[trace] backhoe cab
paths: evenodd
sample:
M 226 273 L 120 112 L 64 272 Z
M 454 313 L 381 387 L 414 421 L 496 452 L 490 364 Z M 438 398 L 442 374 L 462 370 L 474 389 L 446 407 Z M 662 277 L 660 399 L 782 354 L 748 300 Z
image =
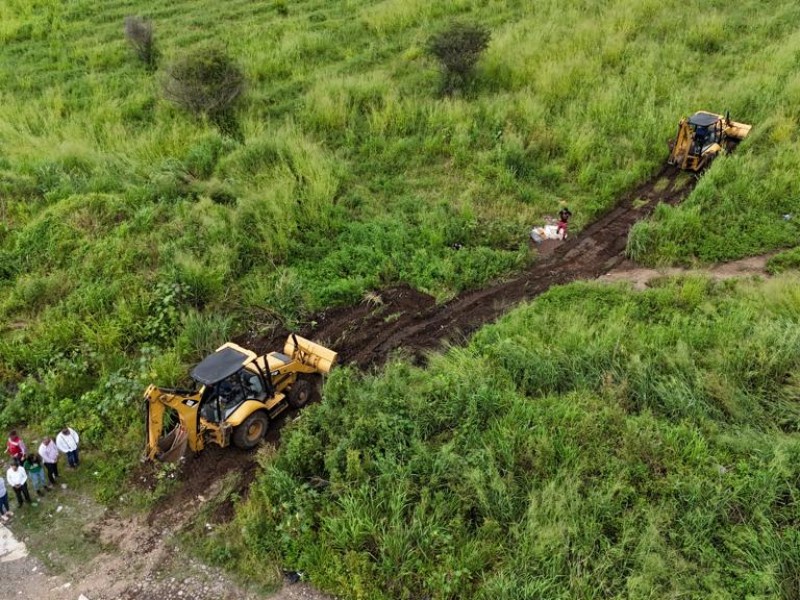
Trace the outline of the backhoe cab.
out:
M 690 117 L 682 119 L 679 124 L 676 138 L 670 142 L 670 155 L 668 163 L 677 166 L 682 169 L 698 172 L 708 165 L 721 153 L 730 151 L 735 144 L 747 137 L 752 127 L 751 125 L 731 121 L 729 117 L 703 111 L 699 111 Z
M 289 335 L 283 353 L 275 352 L 260 356 L 233 343 L 226 343 L 196 366 L 190 374 L 195 384 L 192 390 L 168 389 L 149 385 L 144 395 L 146 414 L 147 459 L 174 461 L 184 455 L 187 449 L 199 453 L 209 442 L 224 448 L 232 443 L 239 448 L 248 449 L 257 445 L 266 433 L 272 420 L 287 408 L 300 408 L 319 392 L 322 374 L 328 373 L 336 360 L 337 353 L 296 335 Z

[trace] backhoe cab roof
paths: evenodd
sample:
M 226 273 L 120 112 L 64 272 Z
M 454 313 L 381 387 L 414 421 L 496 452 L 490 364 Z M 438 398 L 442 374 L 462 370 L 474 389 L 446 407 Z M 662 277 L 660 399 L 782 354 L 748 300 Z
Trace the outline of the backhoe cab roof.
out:
M 191 377 L 202 384 L 211 385 L 223 380 L 240 370 L 244 366 L 256 358 L 255 354 L 241 348 L 236 347 L 232 344 L 227 344 L 204 359 L 192 370 Z
M 719 115 L 716 115 L 709 113 L 701 111 L 696 113 L 689 118 L 689 123 L 696 126 L 703 127 L 707 127 L 712 125 L 719 121 L 720 119 Z

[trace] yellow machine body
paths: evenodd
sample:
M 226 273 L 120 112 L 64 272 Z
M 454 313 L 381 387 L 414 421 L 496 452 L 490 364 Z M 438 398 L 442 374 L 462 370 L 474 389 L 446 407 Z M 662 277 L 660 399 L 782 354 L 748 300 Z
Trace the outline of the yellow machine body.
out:
M 299 408 L 318 392 L 322 375 L 327 374 L 336 362 L 337 353 L 297 335 L 289 335 L 283 353 L 275 352 L 260 356 L 233 343 L 226 343 L 196 366 L 192 373 L 196 388 L 189 390 L 160 388 L 150 384 L 144 395 L 146 414 L 146 458 L 174 461 L 188 451 L 199 452 L 209 443 L 224 447 L 233 444 L 242 448 L 250 448 L 258 444 L 267 432 L 270 421 L 289 407 Z
M 704 111 L 699 111 L 693 115 L 680 121 L 675 139 L 670 142 L 670 154 L 668 163 L 677 166 L 682 169 L 698 172 L 710 164 L 719 154 L 729 151 L 733 145 L 747 137 L 753 126 L 731 121 L 728 116 L 724 116 Z

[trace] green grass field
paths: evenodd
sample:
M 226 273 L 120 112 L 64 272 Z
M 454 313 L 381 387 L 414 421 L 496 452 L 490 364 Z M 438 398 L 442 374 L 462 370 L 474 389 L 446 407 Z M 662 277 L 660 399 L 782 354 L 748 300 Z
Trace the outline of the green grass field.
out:
M 245 565 L 271 560 L 308 573 L 314 583 L 349 598 L 797 598 L 800 591 L 800 437 L 800 284 L 796 276 L 763 283 L 714 283 L 702 278 L 667 279 L 644 293 L 594 284 L 576 284 L 554 290 L 481 331 L 467 348 L 454 349 L 422 370 L 397 361 L 379 376 L 365 376 L 343 369 L 332 374 L 324 403 L 307 409 L 277 455 L 271 457 L 234 523 L 207 544 L 220 557 L 241 559 Z
M 314 310 L 359 300 L 367 291 L 403 281 L 442 300 L 518 270 L 537 258 L 526 243 L 530 227 L 568 202 L 579 229 L 661 168 L 679 118 L 698 109 L 725 112 L 755 128 L 734 155 L 718 160 L 681 207 L 663 207 L 632 231 L 627 253 L 643 264 L 693 264 L 779 250 L 770 267 L 775 273 L 797 268 L 800 227 L 800 33 L 800 5 L 790 0 L 612 0 L 290 1 L 0 0 L 0 426 L 52 432 L 67 420 L 103 455 L 100 497 L 111 496 L 141 447 L 139 396 L 147 383 L 173 384 L 184 378 L 188 365 L 239 331 L 302 323 Z M 594 346 L 576 333 L 552 348 L 527 348 L 508 324 L 487 330 L 467 349 L 435 362 L 430 373 L 395 364 L 382 378 L 363 380 L 346 370 L 333 377 L 327 402 L 308 421 L 343 428 L 368 400 L 383 406 L 380 421 L 364 420 L 364 440 L 298 434 L 271 469 L 254 502 L 284 498 L 299 485 L 287 457 L 328 456 L 337 481 L 328 530 L 296 532 L 306 521 L 281 525 L 282 506 L 263 523 L 246 511 L 247 541 L 261 528 L 272 536 L 263 548 L 254 542 L 246 556 L 285 556 L 333 590 L 353 576 L 352 597 L 380 590 L 388 597 L 414 590 L 450 598 L 468 592 L 490 597 L 596 595 L 701 595 L 773 597 L 799 566 L 784 558 L 797 539 L 782 520 L 797 513 L 754 497 L 760 486 L 789 503 L 781 482 L 796 472 L 796 397 L 770 405 L 752 385 L 785 388 L 774 366 L 792 364 L 794 294 L 784 278 L 766 288 L 733 293 L 695 282 L 641 296 L 577 286 L 519 312 L 556 324 L 562 293 L 577 317 L 590 310 L 572 295 L 595 295 L 609 329 L 653 321 L 668 348 L 682 340 L 669 320 L 683 318 L 669 302 L 688 293 L 692 318 L 713 319 L 685 348 L 716 348 L 702 368 L 681 363 L 683 353 L 660 351 L 639 331 L 641 363 L 618 364 L 617 346 Z M 249 86 L 239 116 L 241 140 L 232 139 L 160 99 L 163 65 L 208 41 L 221 42 L 246 73 Z M 451 97 L 440 96 L 441 75 L 426 51 L 427 40 L 454 19 L 484 24 L 493 34 L 470 89 Z M 162 63 L 150 74 L 124 42 L 123 19 L 130 14 L 153 19 Z M 443 430 L 427 401 L 445 398 L 451 417 L 483 400 L 475 390 L 484 390 L 492 421 L 470 416 L 464 434 Z M 736 354 L 733 368 L 720 359 L 743 325 L 713 321 L 714 310 L 730 310 L 752 327 L 757 355 Z M 364 443 L 393 435 L 407 457 L 422 456 L 418 473 L 393 455 L 365 457 Z M 503 448 L 491 445 L 518 420 L 546 427 L 531 439 L 509 436 Z M 375 478 L 413 478 L 429 478 L 387 497 Z M 416 395 L 431 422 L 423 426 L 396 410 Z M 305 491 L 294 514 L 309 520 L 321 500 Z M 731 497 L 745 510 L 743 524 L 723 522 Z M 757 294 L 764 294 L 776 324 L 757 314 Z M 398 590 L 384 583 L 406 555 Z M 586 459 L 575 450 L 585 437 L 597 453 Z M 649 482 L 649 458 L 668 469 Z M 614 294 L 635 316 L 607 305 Z M 637 398 L 635 406 L 614 404 L 616 396 Z M 604 389 L 597 378 L 619 372 Z M 452 499 L 480 489 L 481 498 Z
M 798 219 L 783 221 L 781 215 L 798 213 L 796 117 L 800 11 L 794 2 L 704 2 L 552 2 L 356 2 L 117 2 L 78 2 L 0 2 L 0 37 L 5 49 L 0 60 L 0 187 L 3 213 L 0 312 L 12 326 L 1 351 L 3 370 L 12 375 L 36 370 L 53 351 L 96 351 L 107 361 L 148 344 L 168 345 L 187 328 L 187 312 L 218 322 L 230 314 L 297 320 L 308 310 L 357 299 L 364 290 L 401 280 L 443 298 L 517 268 L 529 259 L 525 243 L 528 228 L 566 201 L 575 209 L 577 225 L 586 223 L 632 185 L 650 176 L 666 158 L 666 141 L 680 116 L 701 107 L 730 113 L 755 125 L 754 133 L 735 156 L 716 165 L 684 207 L 659 211 L 652 222 L 636 228 L 630 253 L 645 262 L 681 262 L 732 258 L 796 243 Z M 241 118 L 244 144 L 222 137 L 213 127 L 194 121 L 159 99 L 159 73 L 149 74 L 126 47 L 121 23 L 128 13 L 152 18 L 164 62 L 208 39 L 223 42 L 248 75 L 249 89 Z M 452 99 L 438 96 L 439 72 L 423 50 L 429 36 L 454 18 L 485 23 L 494 35 L 470 92 Z M 176 322 L 149 322 L 168 285 L 181 284 Z

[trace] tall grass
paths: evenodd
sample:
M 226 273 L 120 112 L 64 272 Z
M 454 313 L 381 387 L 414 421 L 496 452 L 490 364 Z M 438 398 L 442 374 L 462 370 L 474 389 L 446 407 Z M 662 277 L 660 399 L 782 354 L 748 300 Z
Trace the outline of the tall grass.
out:
M 444 299 L 521 267 L 530 259 L 526 244 L 529 227 L 568 200 L 579 227 L 607 208 L 629 187 L 649 177 L 666 158 L 666 142 L 681 114 L 705 107 L 755 124 L 752 136 L 731 157 L 718 161 L 683 207 L 659 210 L 653 220 L 634 229 L 629 252 L 638 259 L 653 263 L 724 259 L 795 243 L 798 219 L 782 219 L 784 213 L 797 214 L 797 93 L 798 6 L 787 0 L 742 0 L 735 11 L 721 2 L 633 0 L 400 2 L 302 0 L 284 5 L 269 2 L 184 0 L 169 3 L 0 0 L 0 211 L 5 221 L 0 228 L 0 412 L 2 424 L 43 418 L 34 405 L 18 398 L 22 384 L 39 386 L 46 370 L 67 369 L 54 357 L 93 358 L 78 390 L 60 376 L 46 393 L 46 408 L 70 398 L 77 411 L 124 361 L 169 359 L 152 369 L 173 380 L 179 365 L 212 344 L 197 327 L 186 332 L 187 318 L 212 325 L 218 333 L 281 321 L 296 324 L 311 310 L 359 298 L 365 290 L 404 281 Z M 159 98 L 157 79 L 142 69 L 127 47 L 120 28 L 130 13 L 153 21 L 165 62 L 211 39 L 226 45 L 251 82 L 241 117 L 242 143 L 222 136 L 210 125 L 187 118 Z M 461 97 L 441 99 L 436 65 L 424 50 L 430 35 L 462 17 L 488 26 L 493 40 L 479 64 L 475 86 Z M 727 401 L 732 412 L 751 409 L 734 396 Z M 726 381 L 713 382 L 723 395 Z
M 348 598 L 709 597 L 795 597 L 797 581 L 798 462 L 800 335 L 796 277 L 769 284 L 718 284 L 702 279 L 677 279 L 639 294 L 620 287 L 577 284 L 552 291 L 480 332 L 468 347 L 434 357 L 426 370 L 395 362 L 383 374 L 367 377 L 342 368 L 330 376 L 324 402 L 305 411 L 297 426 L 284 434 L 281 452 L 271 456 L 234 523 L 214 539 L 231 553 L 251 562 L 270 560 L 306 572 L 317 585 Z

